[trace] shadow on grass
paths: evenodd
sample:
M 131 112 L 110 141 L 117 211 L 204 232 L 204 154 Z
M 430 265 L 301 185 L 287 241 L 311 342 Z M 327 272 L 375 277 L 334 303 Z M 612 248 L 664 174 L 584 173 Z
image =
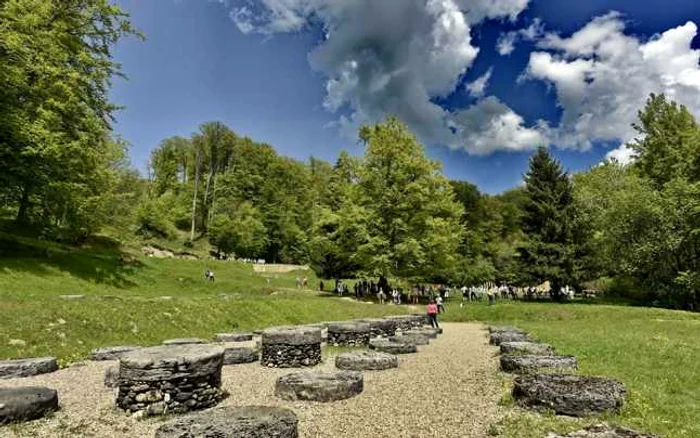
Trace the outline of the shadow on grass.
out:
M 96 237 L 92 238 L 79 247 L 70 246 L 26 237 L 11 235 L 0 231 L 0 270 L 32 274 L 42 276 L 51 275 L 51 270 L 56 269 L 66 272 L 73 276 L 96 283 L 119 288 L 127 288 L 137 285 L 128 278 L 145 265 L 120 249 L 120 242 L 104 237 Z

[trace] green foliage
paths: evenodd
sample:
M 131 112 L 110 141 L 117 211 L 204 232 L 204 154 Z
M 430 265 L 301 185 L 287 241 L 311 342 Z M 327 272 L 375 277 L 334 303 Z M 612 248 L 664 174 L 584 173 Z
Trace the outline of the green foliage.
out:
M 462 207 L 454 199 L 454 193 L 447 179 L 442 175 L 439 164 L 426 158 L 422 147 L 405 126 L 395 118 L 389 118 L 385 122 L 372 126 L 366 126 L 361 129 L 360 136 L 366 145 L 365 155 L 358 170 L 358 198 L 372 224 L 367 229 L 367 241 L 358 247 L 358 255 L 365 261 L 364 270 L 371 275 L 396 276 L 406 278 L 446 278 L 457 263 L 456 255 L 462 232 L 459 220 L 462 214 Z
M 115 106 L 108 102 L 108 90 L 112 76 L 119 74 L 119 67 L 111 58 L 111 47 L 122 37 L 135 33 L 125 13 L 107 0 L 82 0 L 66 2 L 31 0 L 14 0 L 0 2 L 0 127 L 0 198 L 11 207 L 19 224 L 45 228 L 58 229 L 72 237 L 81 238 L 92 232 L 104 222 L 102 194 L 114 184 L 116 163 L 123 154 L 123 144 L 109 140 L 109 125 Z
M 209 241 L 223 254 L 234 254 L 239 257 L 257 259 L 267 244 L 267 230 L 262 222 L 260 213 L 250 203 L 246 202 L 239 206 L 234 213 L 229 215 L 221 214 L 215 215 L 209 227 Z
M 138 232 L 143 235 L 166 238 L 175 238 L 177 234 L 175 228 L 172 223 L 168 220 L 162 204 L 156 200 L 145 200 L 139 207 L 137 213 Z
M 588 236 L 583 228 L 583 222 L 579 220 L 570 179 L 557 161 L 553 159 L 545 148 L 540 147 L 530 160 L 529 170 L 525 177 L 526 200 L 524 205 L 523 230 L 527 239 L 524 245 L 519 248 L 521 268 L 531 283 L 538 284 L 544 281 L 550 280 L 553 294 L 557 297 L 561 286 L 568 285 L 578 287 L 585 275 L 582 257 L 586 255 L 587 245 L 585 241 Z

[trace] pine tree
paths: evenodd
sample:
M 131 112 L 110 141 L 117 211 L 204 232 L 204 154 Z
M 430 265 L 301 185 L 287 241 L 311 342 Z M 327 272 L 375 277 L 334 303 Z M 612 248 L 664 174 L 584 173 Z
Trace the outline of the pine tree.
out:
M 578 220 L 573 195 L 573 187 L 568 175 L 544 147 L 540 147 L 530 160 L 528 172 L 525 177 L 526 202 L 524 206 L 523 229 L 526 235 L 526 243 L 519 248 L 519 252 L 522 272 L 532 282 L 541 283 L 548 280 L 552 289 L 552 296 L 560 299 L 559 292 L 561 287 L 565 285 L 577 286 L 583 275 L 581 259 L 585 256 L 586 233 Z

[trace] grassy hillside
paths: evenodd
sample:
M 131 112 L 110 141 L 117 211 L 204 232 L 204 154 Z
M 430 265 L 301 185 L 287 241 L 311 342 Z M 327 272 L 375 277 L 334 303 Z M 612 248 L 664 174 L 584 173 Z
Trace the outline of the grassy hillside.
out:
M 613 377 L 624 383 L 630 392 L 629 402 L 621 414 L 611 420 L 646 431 L 662 434 L 666 437 L 700 437 L 700 385 L 700 314 L 685 312 L 637 307 L 576 304 L 530 303 L 508 303 L 490 307 L 481 304 L 468 305 L 461 309 L 456 305 L 448 307 L 447 319 L 455 321 L 470 321 L 475 320 L 493 323 L 511 323 L 529 331 L 539 339 L 554 345 L 561 354 L 575 355 L 578 359 L 581 374 Z M 570 431 L 585 423 L 540 416 L 513 414 L 495 428 L 506 436 L 542 438 L 550 430 Z
M 295 277 L 309 275 L 311 289 L 316 289 L 317 281 L 310 272 L 282 274 L 256 274 L 249 265 L 234 262 L 157 259 L 127 253 L 109 240 L 96 241 L 80 249 L 0 235 L 0 358 L 56 355 L 63 364 L 83 359 L 93 347 L 123 344 L 154 345 L 167 338 L 191 336 L 210 338 L 214 333 L 236 329 L 247 330 L 282 324 L 291 324 L 408 312 L 408 307 L 370 305 L 321 295 L 311 290 L 300 291 L 295 288 Z M 542 340 L 554 344 L 560 353 L 578 356 L 581 373 L 618 378 L 630 391 L 629 402 L 622 413 L 607 420 L 670 437 L 700 437 L 700 365 L 700 314 L 626 306 L 538 303 L 470 304 L 460 309 L 454 298 L 442 320 L 511 323 L 526 329 Z M 503 437 L 540 438 L 550 431 L 568 431 L 599 419 L 582 421 L 530 414 L 513 409 L 501 423 L 494 425 L 493 433 Z M 212 283 L 203 280 L 203 273 L 208 267 L 216 273 L 216 281 Z M 85 295 L 84 299 L 64 300 L 60 295 Z M 506 404 L 509 381 L 506 377 L 503 391 Z
M 317 288 L 317 282 L 311 271 L 283 274 L 255 274 L 249 264 L 225 261 L 193 261 L 170 259 L 158 259 L 122 253 L 117 247 L 105 242 L 79 249 L 29 240 L 4 241 L 4 256 L 0 258 L 0 332 L 0 359 L 48 355 L 58 356 L 62 364 L 82 359 L 93 347 L 122 344 L 156 344 L 167 338 L 192 336 L 211 338 L 214 333 L 242 329 L 247 330 L 282 324 L 291 324 L 405 312 L 407 308 L 381 307 L 329 298 L 311 290 L 301 291 L 295 288 L 295 277 L 310 276 L 310 288 Z M 214 270 L 216 282 L 204 281 L 203 272 L 208 268 Z M 86 295 L 83 299 L 65 300 L 60 295 Z

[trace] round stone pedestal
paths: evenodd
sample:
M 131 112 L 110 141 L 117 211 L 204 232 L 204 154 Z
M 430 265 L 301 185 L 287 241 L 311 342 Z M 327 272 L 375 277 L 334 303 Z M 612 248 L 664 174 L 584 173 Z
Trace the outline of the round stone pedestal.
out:
M 321 360 L 321 329 L 317 328 L 303 327 L 293 327 L 291 328 L 281 328 L 264 331 L 262 334 L 262 345 L 261 364 L 270 367 L 305 367 L 317 365 Z
M 396 329 L 401 331 L 405 331 L 409 330 L 414 327 L 415 321 L 415 316 L 409 315 L 391 315 L 393 316 L 388 316 L 384 319 L 394 321 L 396 325 Z
M 377 351 L 359 351 L 357 352 L 348 352 L 337 355 L 335 363 L 337 368 L 344 370 L 362 371 L 365 370 L 384 370 L 398 367 L 398 358 L 394 355 Z
M 419 333 L 415 333 L 408 331 L 402 334 L 391 337 L 390 340 L 395 342 L 411 344 L 418 345 L 425 345 L 429 344 L 430 339 L 425 335 Z
M 327 342 L 329 345 L 340 346 L 349 346 L 354 347 L 365 346 L 368 344 L 370 336 L 370 327 L 369 323 L 363 322 L 342 322 L 338 323 L 330 323 L 328 326 Z
M 500 345 L 500 354 L 521 355 L 527 355 L 548 356 L 556 354 L 555 349 L 550 345 L 541 343 L 527 342 L 502 342 Z
M 7 423 L 26 421 L 41 418 L 50 412 L 58 410 L 58 396 L 55 390 L 43 387 L 20 387 L 18 388 L 0 388 L 0 425 Z
M 370 338 L 374 338 L 379 336 L 387 338 L 396 334 L 397 324 L 395 320 L 388 319 L 382 318 L 370 318 L 366 319 L 355 320 L 355 321 L 368 323 L 370 327 Z
M 405 343 L 393 341 L 386 339 L 379 338 L 370 340 L 369 347 L 371 349 L 391 354 L 404 354 L 415 353 L 417 352 L 417 348 L 416 344 L 409 343 Z
M 363 391 L 363 378 L 361 373 L 352 371 L 342 371 L 338 372 L 326 372 L 322 373 L 304 372 L 300 372 L 287 375 L 278 378 L 276 385 L 275 394 L 281 398 L 288 400 L 309 400 L 323 402 L 327 402 L 345 399 L 355 396 Z
M 223 348 L 209 345 L 190 344 L 146 348 L 122 355 L 120 359 L 117 404 L 122 409 L 140 415 L 159 415 L 173 413 L 182 413 L 214 406 L 226 396 L 221 389 L 221 372 L 224 354 Z
M 573 372 L 577 369 L 577 361 L 575 357 L 571 356 L 549 356 L 527 355 L 504 355 L 500 357 L 500 366 L 502 371 L 506 372 L 522 374 L 531 374 L 541 372 L 556 372 L 560 373 Z
M 537 374 L 533 375 L 521 375 L 515 379 L 512 393 L 516 402 L 524 407 L 539 411 L 546 410 L 551 410 L 558 414 L 578 417 L 607 412 L 618 412 L 624 402 L 626 391 L 622 384 L 612 379 L 561 374 Z
M 527 333 L 519 332 L 495 332 L 490 335 L 489 340 L 490 344 L 498 346 L 504 342 L 532 342 L 532 340 Z
M 233 407 L 219 408 L 200 413 L 189 415 L 165 424 L 157 429 L 155 438 L 266 438 L 270 437 L 279 438 L 298 438 L 297 426 L 298 420 L 293 411 L 283 408 L 256 406 L 245 406 L 243 407 Z

